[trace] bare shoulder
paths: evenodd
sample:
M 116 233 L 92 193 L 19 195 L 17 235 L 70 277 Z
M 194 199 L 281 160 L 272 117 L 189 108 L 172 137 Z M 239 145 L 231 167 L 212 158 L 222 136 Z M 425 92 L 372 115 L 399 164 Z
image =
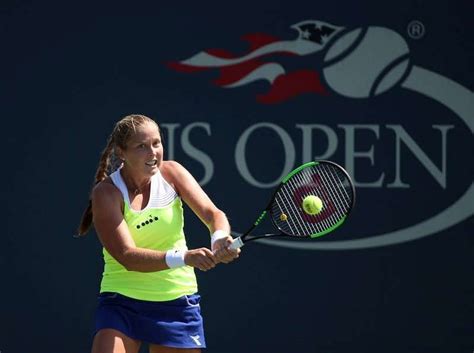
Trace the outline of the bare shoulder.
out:
M 160 166 L 160 170 L 162 174 L 166 181 L 172 185 L 182 197 L 187 190 L 196 188 L 197 182 L 187 169 L 179 163 L 175 161 L 163 161 L 162 165 Z
M 110 178 L 106 178 L 106 179 L 102 181 L 95 185 L 92 191 L 91 197 L 92 201 L 96 203 L 109 202 L 121 202 L 122 196 L 120 190 L 111 182 Z
M 169 182 L 176 183 L 183 175 L 188 174 L 188 172 L 184 166 L 177 162 L 175 161 L 169 160 L 167 161 L 163 161 L 160 167 L 160 171 L 164 178 Z

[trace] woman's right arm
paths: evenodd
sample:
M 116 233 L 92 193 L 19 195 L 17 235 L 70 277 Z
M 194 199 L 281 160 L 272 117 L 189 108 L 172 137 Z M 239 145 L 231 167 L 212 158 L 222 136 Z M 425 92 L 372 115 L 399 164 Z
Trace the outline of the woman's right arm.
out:
M 93 221 L 95 229 L 103 246 L 109 253 L 116 260 L 129 271 L 150 272 L 165 270 L 169 268 L 165 261 L 166 252 L 159 251 L 137 247 L 129 231 L 122 212 L 122 197 L 120 191 L 112 184 L 105 182 L 101 182 L 94 189 L 92 193 L 92 203 Z M 216 261 L 212 252 L 209 249 L 203 248 L 186 251 L 184 256 L 185 264 L 198 268 L 205 271 L 215 267 Z

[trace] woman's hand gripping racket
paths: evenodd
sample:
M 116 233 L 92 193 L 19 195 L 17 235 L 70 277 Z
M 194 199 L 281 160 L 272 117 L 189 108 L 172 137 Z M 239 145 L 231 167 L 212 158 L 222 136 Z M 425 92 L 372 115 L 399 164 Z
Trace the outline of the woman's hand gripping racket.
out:
M 343 224 L 355 203 L 355 188 L 348 173 L 338 164 L 328 161 L 313 161 L 305 164 L 294 170 L 285 177 L 275 191 L 268 205 L 250 228 L 243 234 L 234 240 L 229 249 L 235 249 L 240 248 L 247 242 L 258 239 L 279 236 L 286 236 L 298 238 L 316 238 L 332 232 Z M 261 222 L 269 214 L 273 224 L 279 232 L 275 233 L 256 235 L 250 234 Z

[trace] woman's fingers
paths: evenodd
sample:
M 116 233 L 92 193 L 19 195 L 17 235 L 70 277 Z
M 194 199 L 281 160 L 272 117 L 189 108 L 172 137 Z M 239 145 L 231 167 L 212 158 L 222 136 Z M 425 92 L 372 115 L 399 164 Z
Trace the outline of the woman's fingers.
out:
M 217 261 L 220 262 L 225 263 L 229 263 L 238 258 L 240 253 L 240 249 L 229 249 L 228 247 L 224 247 L 224 248 L 217 249 L 214 254 Z
M 203 271 L 209 270 L 215 267 L 218 262 L 217 261 L 215 256 L 209 249 L 205 248 L 197 248 L 199 249 L 188 250 L 184 257 L 185 263 L 190 266 L 195 267 Z

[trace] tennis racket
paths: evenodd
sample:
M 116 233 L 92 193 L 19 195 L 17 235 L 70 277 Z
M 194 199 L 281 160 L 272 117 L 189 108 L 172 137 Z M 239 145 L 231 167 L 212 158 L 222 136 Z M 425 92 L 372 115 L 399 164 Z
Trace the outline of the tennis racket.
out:
M 355 205 L 355 189 L 349 174 L 339 165 L 330 161 L 314 161 L 302 165 L 288 174 L 276 189 L 270 201 L 265 209 L 247 231 L 236 238 L 230 246 L 231 250 L 242 247 L 245 243 L 258 239 L 279 236 L 287 236 L 295 238 L 316 238 L 328 234 L 341 226 Z M 274 233 L 255 235 L 250 234 L 268 215 L 278 232 Z

